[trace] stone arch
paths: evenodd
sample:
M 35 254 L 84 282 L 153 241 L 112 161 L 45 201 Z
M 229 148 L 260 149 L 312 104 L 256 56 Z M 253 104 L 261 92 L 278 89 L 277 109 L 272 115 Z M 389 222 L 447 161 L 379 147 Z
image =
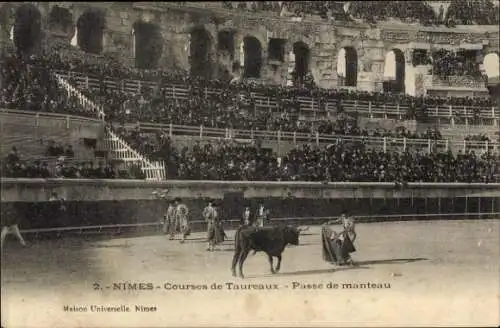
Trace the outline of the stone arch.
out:
M 358 55 L 354 47 L 347 46 L 340 49 L 337 59 L 337 73 L 339 77 L 339 85 L 342 86 L 354 87 L 357 86 L 358 66 Z
M 48 27 L 51 32 L 60 35 L 62 35 L 69 39 L 73 38 L 75 31 L 75 27 L 73 23 L 73 16 L 71 12 L 66 8 L 55 5 L 52 8 L 48 16 Z
M 384 70 L 384 91 L 398 92 L 405 92 L 405 65 L 406 65 L 404 53 L 399 49 L 395 48 L 386 53 L 385 57 Z
M 311 52 L 309 46 L 305 43 L 301 41 L 296 41 L 298 42 L 293 43 L 292 49 L 294 56 L 294 73 L 295 71 L 294 78 L 295 82 L 301 85 L 304 83 L 305 79 L 310 71 Z
M 242 43 L 240 47 L 243 57 L 242 61 L 244 69 L 243 74 L 243 78 L 260 78 L 261 76 L 262 64 L 263 60 L 262 55 L 262 44 L 256 37 L 252 36 L 245 36 Z
M 213 70 L 212 63 L 212 46 L 214 41 L 209 31 L 203 27 L 195 27 L 191 29 L 189 45 L 189 55 L 190 71 L 191 75 L 201 77 L 208 79 L 212 77 Z
M 42 34 L 42 15 L 38 8 L 31 4 L 23 4 L 17 8 L 15 12 L 13 36 L 14 43 L 18 51 L 24 53 L 29 53 L 39 44 Z
M 485 73 L 488 77 L 488 79 L 496 78 L 498 79 L 500 74 L 499 70 L 500 62 L 500 58 L 498 53 L 494 52 L 490 53 L 489 53 L 484 57 L 483 62 L 483 66 Z
M 156 24 L 140 20 L 135 22 L 132 29 L 133 39 L 133 50 L 135 61 L 135 67 L 141 69 L 153 69 L 158 67 L 163 51 L 163 37 L 161 33 L 161 28 Z
M 81 50 L 90 53 L 98 54 L 102 52 L 103 48 L 103 37 L 106 21 L 104 11 L 92 8 L 87 10 L 78 18 L 77 25 L 77 43 Z
M 0 7 L 0 40 L 4 40 L 11 39 L 12 41 L 12 38 L 10 38 L 10 33 L 13 27 L 14 15 L 14 11 L 11 3 L 3 3 Z

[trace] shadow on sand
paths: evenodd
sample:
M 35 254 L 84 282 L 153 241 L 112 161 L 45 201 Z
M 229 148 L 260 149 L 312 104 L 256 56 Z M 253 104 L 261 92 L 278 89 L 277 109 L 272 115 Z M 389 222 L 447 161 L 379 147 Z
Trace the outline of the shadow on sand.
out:
M 359 269 L 364 270 L 370 269 L 370 267 L 355 265 L 357 266 L 343 267 L 335 267 L 326 269 L 310 270 L 305 270 L 289 272 L 278 273 L 277 275 L 282 276 L 288 276 L 307 275 L 322 274 L 329 273 L 333 273 L 341 271 L 346 271 L 355 270 Z M 271 274 L 267 275 L 265 276 L 274 276 Z
M 358 265 L 367 265 L 386 264 L 392 264 L 411 263 L 421 261 L 427 261 L 430 259 L 426 258 L 404 258 L 402 259 L 392 259 L 376 260 L 356 261 L 357 266 Z
M 393 259 L 377 260 L 357 261 L 355 266 L 336 266 L 331 268 L 325 269 L 309 270 L 305 270 L 289 272 L 285 272 L 274 274 L 267 274 L 255 276 L 246 276 L 246 278 L 271 277 L 274 276 L 290 276 L 309 275 L 320 274 L 333 273 L 341 271 L 345 271 L 356 270 L 360 269 L 363 270 L 371 269 L 372 268 L 366 265 L 387 264 L 392 264 L 411 263 L 420 261 L 424 261 L 429 260 L 426 258 L 412 258 L 408 259 Z

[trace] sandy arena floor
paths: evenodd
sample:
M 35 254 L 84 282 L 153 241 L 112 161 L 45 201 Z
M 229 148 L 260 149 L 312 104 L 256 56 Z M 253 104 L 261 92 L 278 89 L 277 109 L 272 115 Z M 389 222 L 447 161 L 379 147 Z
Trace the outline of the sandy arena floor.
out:
M 35 242 L 30 249 L 22 249 L 12 238 L 7 241 L 2 260 L 2 327 L 138 327 L 195 326 L 326 326 L 431 326 L 441 325 L 482 326 L 499 324 L 500 220 L 484 221 L 448 221 L 359 224 L 354 259 L 359 263 L 358 267 L 337 269 L 321 260 L 319 227 L 313 227 L 302 236 L 300 246 L 287 248 L 284 253 L 281 273 L 273 276 L 269 272 L 267 257 L 261 253 L 248 257 L 245 268 L 246 279 L 232 278 L 230 270 L 233 246 L 231 241 L 224 243 L 222 250 L 210 253 L 205 251 L 204 234 L 195 234 L 185 245 L 159 236 L 83 240 L 77 238 Z M 279 288 L 271 290 L 234 290 L 227 287 L 229 282 L 239 284 L 263 284 Z M 130 312 L 109 313 L 92 312 L 92 305 L 129 307 Z M 166 290 L 174 284 L 207 284 L 208 290 Z M 348 284 L 367 284 L 384 284 L 391 288 L 348 288 Z M 136 283 L 137 290 L 118 290 L 116 283 Z M 322 289 L 293 289 L 298 284 L 322 284 Z M 64 312 L 65 305 L 85 308 L 86 312 Z M 156 311 L 138 312 L 135 306 L 156 307 Z M 212 283 L 223 285 L 221 289 L 211 290 Z M 231 239 L 234 231 L 228 231 Z

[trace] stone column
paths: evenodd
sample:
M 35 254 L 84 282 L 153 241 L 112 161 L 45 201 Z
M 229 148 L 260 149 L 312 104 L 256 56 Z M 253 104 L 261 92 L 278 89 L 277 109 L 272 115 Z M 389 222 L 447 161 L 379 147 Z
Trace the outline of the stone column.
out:
M 218 28 L 216 25 L 215 32 L 215 36 L 209 50 L 209 58 L 211 69 L 211 78 L 218 78 L 219 76 L 219 63 L 218 42 Z
M 285 45 L 285 59 L 282 72 L 284 73 L 286 77 L 284 80 L 284 84 L 287 85 L 293 85 L 293 76 L 292 74 L 295 69 L 295 55 L 293 51 L 293 45 L 291 42 L 287 41 Z
M 311 71 L 315 79 L 316 84 L 321 87 L 326 88 L 332 88 L 337 87 L 338 80 L 337 71 L 337 60 L 338 52 L 334 43 L 321 42 L 315 44 L 314 50 L 311 50 Z
M 365 41 L 361 51 L 358 54 L 358 82 L 357 89 L 370 92 L 379 91 L 383 90 L 383 74 L 385 61 L 383 45 L 372 41 Z
M 261 44 L 261 54 L 262 62 L 260 76 L 268 81 L 268 77 L 272 74 L 271 69 L 268 63 L 268 45 L 266 41 L 265 43 Z

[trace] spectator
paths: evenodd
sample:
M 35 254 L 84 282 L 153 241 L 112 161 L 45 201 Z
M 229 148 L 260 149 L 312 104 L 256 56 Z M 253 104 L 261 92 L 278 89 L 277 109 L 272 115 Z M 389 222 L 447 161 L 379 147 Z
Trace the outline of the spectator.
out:
M 74 153 L 72 145 L 67 145 L 65 150 L 64 152 L 64 156 L 67 158 L 72 158 L 74 157 Z

